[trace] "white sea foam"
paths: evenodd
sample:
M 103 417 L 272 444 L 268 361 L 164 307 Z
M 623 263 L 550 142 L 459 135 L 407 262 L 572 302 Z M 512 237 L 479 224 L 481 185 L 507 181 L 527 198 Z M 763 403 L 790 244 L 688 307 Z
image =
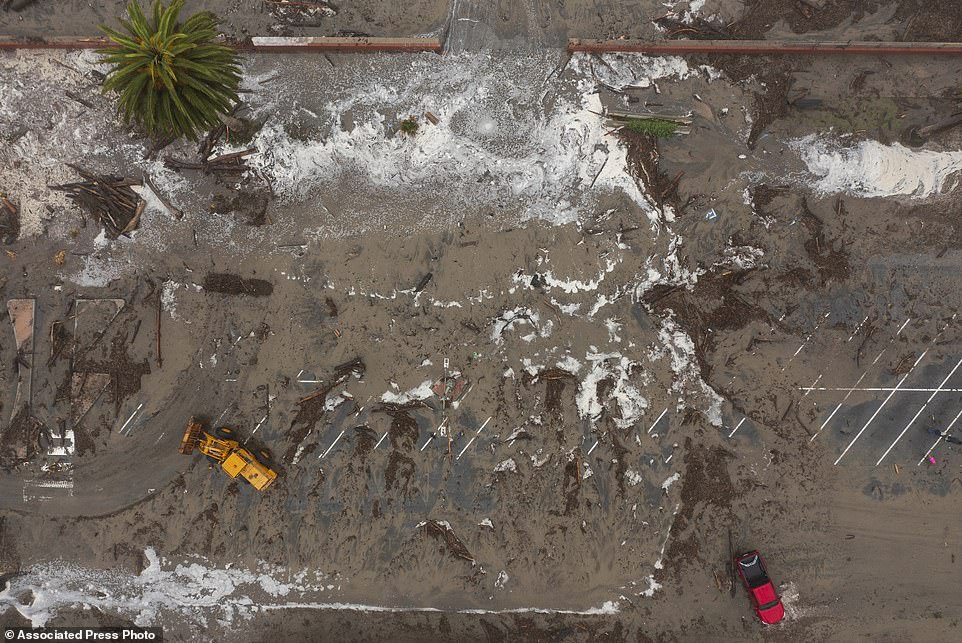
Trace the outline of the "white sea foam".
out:
M 925 198 L 954 188 L 958 179 L 955 174 L 962 169 L 962 151 L 941 152 L 928 150 L 914 150 L 897 143 L 886 145 L 874 140 L 860 141 L 856 147 L 844 147 L 816 135 L 810 135 L 792 142 L 791 146 L 798 151 L 809 171 L 817 177 L 813 187 L 816 192 L 823 194 L 847 193 L 860 197 L 908 196 L 914 198 Z

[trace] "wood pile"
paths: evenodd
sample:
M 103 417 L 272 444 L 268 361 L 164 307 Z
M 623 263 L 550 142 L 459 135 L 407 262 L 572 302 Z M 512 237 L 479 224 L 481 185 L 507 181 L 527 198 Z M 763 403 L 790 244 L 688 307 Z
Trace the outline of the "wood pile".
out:
M 248 168 L 245 157 L 257 152 L 256 148 L 249 148 L 241 151 L 221 155 L 212 159 L 203 157 L 200 162 L 192 162 L 168 156 L 163 160 L 166 167 L 177 170 L 185 169 L 202 171 L 206 174 L 229 174 L 233 173 L 240 174 L 245 172 Z
M 68 197 L 98 219 L 103 226 L 109 238 L 116 239 L 122 235 L 127 235 L 137 228 L 146 203 L 131 187 L 141 184 L 136 181 L 112 175 L 98 175 L 71 164 L 67 164 L 82 177 L 83 181 L 49 187 L 66 193 Z

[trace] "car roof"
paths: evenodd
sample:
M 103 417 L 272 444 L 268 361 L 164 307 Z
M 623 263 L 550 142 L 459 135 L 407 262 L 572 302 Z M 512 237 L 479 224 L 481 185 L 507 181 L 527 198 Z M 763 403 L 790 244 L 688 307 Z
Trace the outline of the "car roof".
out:
M 778 596 L 773 585 L 769 580 L 767 582 L 751 589 L 759 605 L 762 605 L 778 599 Z

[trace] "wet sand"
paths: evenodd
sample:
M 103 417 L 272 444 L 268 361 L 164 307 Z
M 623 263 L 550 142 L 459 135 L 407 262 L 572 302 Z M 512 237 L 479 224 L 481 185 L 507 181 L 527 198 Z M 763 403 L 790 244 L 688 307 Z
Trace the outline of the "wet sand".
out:
M 206 624 L 218 635 L 252 640 L 279 629 L 296 638 L 333 630 L 344 640 L 802 640 L 850 640 L 855 636 L 952 639 L 958 446 L 944 443 L 918 465 L 933 440 L 925 427 L 946 427 L 957 414 L 958 307 L 957 191 L 951 169 L 960 134 L 949 131 L 924 146 L 933 163 L 898 145 L 908 128 L 948 114 L 959 69 L 953 61 L 911 60 L 884 67 L 870 59 L 761 67 L 758 63 L 584 56 L 565 64 L 561 52 L 491 57 L 253 58 L 246 62 L 254 135 L 224 147 L 257 146 L 251 172 L 234 183 L 145 161 L 145 141 L 118 128 L 91 75 L 88 53 L 5 54 L 3 126 L 28 129 L 1 152 L 0 186 L 19 203 L 21 236 L 6 247 L 5 296 L 38 299 L 33 416 L 47 428 L 72 414 L 70 371 L 104 372 L 115 380 L 77 424 L 70 472 L 50 472 L 54 456 L 4 465 L 1 561 L 11 576 L 4 619 L 80 623 L 71 603 L 93 607 L 82 617 L 160 623 L 179 641 Z M 136 177 L 145 170 L 187 216 L 179 222 L 153 197 L 134 239 L 106 243 L 93 219 L 44 186 L 74 180 L 65 160 Z M 175 452 L 189 415 L 232 426 L 271 451 L 282 477 L 263 495 Z M 742 591 L 728 591 L 729 529 L 734 549 L 761 549 L 787 605 L 786 623 L 762 631 Z M 663 142 L 609 136 L 594 111 L 655 104 L 693 111 L 692 134 Z M 124 298 L 117 318 L 78 317 L 74 360 L 53 360 L 47 329 L 73 314 L 72 299 Z M 16 349 L 1 341 L 4 414 L 12 412 Z M 463 399 L 443 402 L 428 388 L 454 370 L 466 379 Z M 407 140 L 396 130 L 399 118 L 429 110 L 442 118 Z M 886 169 L 864 186 L 846 158 L 867 166 L 885 154 Z M 345 604 L 445 612 L 336 610 Z M 882 180 L 911 171 L 926 180 L 916 186 Z M 230 288 L 222 273 L 270 286 Z M 194 146 L 177 144 L 159 154 L 190 158 Z M 806 392 L 802 387 L 852 387 L 882 390 Z M 68 88 L 95 103 L 87 109 L 61 93 Z M 52 259 L 61 248 L 69 250 L 62 269 Z M 159 299 L 162 356 L 156 353 Z

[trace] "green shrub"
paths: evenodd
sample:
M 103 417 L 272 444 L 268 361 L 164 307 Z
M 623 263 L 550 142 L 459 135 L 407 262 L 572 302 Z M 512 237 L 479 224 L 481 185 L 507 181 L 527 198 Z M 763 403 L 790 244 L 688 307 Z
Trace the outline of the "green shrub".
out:
M 399 127 L 400 131 L 406 134 L 412 135 L 417 132 L 419 128 L 419 124 L 415 115 L 401 121 Z
M 102 62 L 113 65 L 104 82 L 103 92 L 114 91 L 119 93 L 118 109 L 128 124 L 132 121 L 141 125 L 153 136 L 184 136 L 194 139 L 220 122 L 219 115 L 228 114 L 238 99 L 237 92 L 240 76 L 237 53 L 231 48 L 214 42 L 218 34 L 216 18 L 209 11 L 195 14 L 182 23 L 177 20 L 185 0 L 174 0 L 165 9 L 159 0 L 154 0 L 151 20 L 145 16 L 137 1 L 132 1 L 127 8 L 130 20 L 118 19 L 126 34 L 102 25 L 101 29 L 118 47 L 99 51 Z
M 648 119 L 632 119 L 628 120 L 624 127 L 629 130 L 635 132 L 654 136 L 658 138 L 668 138 L 674 135 L 677 129 L 677 124 L 669 120 L 654 118 Z

